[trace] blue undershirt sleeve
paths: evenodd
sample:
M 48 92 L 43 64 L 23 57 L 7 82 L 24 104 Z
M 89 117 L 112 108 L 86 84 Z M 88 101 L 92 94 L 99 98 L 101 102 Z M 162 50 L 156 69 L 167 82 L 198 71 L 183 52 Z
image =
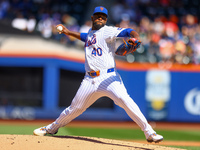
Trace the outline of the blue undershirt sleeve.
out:
M 119 33 L 117 37 L 130 37 L 131 30 L 132 31 L 136 31 L 130 28 L 127 28 L 125 29 Z
M 87 33 L 80 33 L 80 35 L 81 41 L 85 42 L 87 38 Z

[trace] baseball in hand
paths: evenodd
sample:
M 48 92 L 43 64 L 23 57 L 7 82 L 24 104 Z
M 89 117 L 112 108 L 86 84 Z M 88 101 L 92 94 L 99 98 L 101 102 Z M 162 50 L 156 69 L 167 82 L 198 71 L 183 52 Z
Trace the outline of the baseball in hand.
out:
M 62 26 L 58 26 L 57 29 L 59 32 L 62 32 L 63 28 Z

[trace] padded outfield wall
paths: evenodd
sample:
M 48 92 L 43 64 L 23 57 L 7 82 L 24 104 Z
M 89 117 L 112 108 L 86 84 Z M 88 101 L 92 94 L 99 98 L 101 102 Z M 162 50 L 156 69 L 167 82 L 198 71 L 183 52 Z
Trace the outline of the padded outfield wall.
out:
M 6 81 L 1 85 L 0 92 L 1 103 L 0 110 L 0 118 L 7 119 L 55 119 L 65 107 L 69 106 L 74 95 L 75 95 L 78 88 L 84 75 L 84 57 L 78 58 L 69 55 L 57 54 L 48 55 L 44 54 L 15 54 L 0 54 L 0 70 L 3 78 L 7 79 L 9 75 L 11 79 L 16 78 L 18 82 L 11 84 L 15 80 Z M 117 70 L 120 73 L 128 92 L 130 95 L 138 105 L 148 120 L 165 121 L 196 122 L 200 122 L 200 65 L 159 64 L 133 63 L 131 64 L 123 62 L 117 61 Z M 117 106 L 107 97 L 104 97 L 96 102 L 81 115 L 75 119 L 82 120 L 117 120 L 121 121 L 130 120 L 125 111 Z M 14 90 L 8 91 L 2 86 L 9 85 L 12 89 L 15 83 L 15 88 L 21 87 L 21 97 L 17 95 Z M 29 84 L 25 86 L 21 84 L 19 80 L 25 79 L 26 77 L 28 82 L 36 86 L 32 88 Z M 26 93 L 26 87 L 29 89 L 28 94 L 23 94 L 23 86 Z M 14 97 L 18 97 L 20 102 L 16 101 Z M 13 97 L 8 97 L 14 94 L 16 94 Z M 12 98 L 12 102 L 8 101 Z M 7 98 L 6 102 L 3 101 Z M 36 91 L 34 95 L 34 90 Z

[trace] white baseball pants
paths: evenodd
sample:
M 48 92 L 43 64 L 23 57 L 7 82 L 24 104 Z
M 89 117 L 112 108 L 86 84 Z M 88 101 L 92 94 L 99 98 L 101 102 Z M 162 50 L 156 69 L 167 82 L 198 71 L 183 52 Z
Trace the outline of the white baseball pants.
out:
M 116 72 L 112 72 L 110 73 L 105 73 L 100 75 L 100 76 L 93 78 L 87 75 L 84 78 L 70 106 L 65 109 L 60 115 L 53 123 L 48 125 L 46 129 L 50 133 L 55 133 L 61 127 L 65 126 L 71 121 L 81 114 L 99 98 L 103 96 L 107 96 L 113 100 L 115 104 L 123 108 L 132 120 L 138 124 L 141 129 L 144 133 L 146 138 L 148 138 L 151 134 L 155 133 L 155 132 L 149 124 L 137 105 L 128 94 L 126 89 L 121 79 L 120 75 Z

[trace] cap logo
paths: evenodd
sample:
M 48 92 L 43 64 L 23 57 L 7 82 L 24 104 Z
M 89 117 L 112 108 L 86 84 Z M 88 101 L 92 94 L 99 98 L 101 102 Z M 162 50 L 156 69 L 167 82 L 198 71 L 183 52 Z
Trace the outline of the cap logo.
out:
M 104 8 L 102 7 L 100 7 L 100 8 L 102 12 Z

